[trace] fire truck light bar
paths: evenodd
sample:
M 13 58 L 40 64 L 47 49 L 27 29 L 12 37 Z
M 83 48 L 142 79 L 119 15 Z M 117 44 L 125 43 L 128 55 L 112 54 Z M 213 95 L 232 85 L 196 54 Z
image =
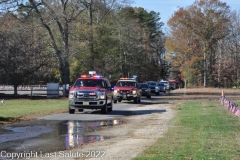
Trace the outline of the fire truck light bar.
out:
M 87 78 L 87 75 L 85 74 L 80 76 L 82 77 L 80 78 Z
M 81 78 L 102 78 L 102 76 L 97 74 L 92 75 L 88 75 L 85 74 L 81 75 Z
M 95 74 L 94 76 L 93 74 L 93 78 L 102 78 L 102 76 L 100 75 Z
M 119 78 L 122 80 L 135 80 L 135 78 Z

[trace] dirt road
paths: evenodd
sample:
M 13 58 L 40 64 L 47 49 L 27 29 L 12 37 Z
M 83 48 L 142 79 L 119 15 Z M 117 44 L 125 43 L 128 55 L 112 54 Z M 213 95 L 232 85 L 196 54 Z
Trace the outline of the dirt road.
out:
M 147 148 L 157 141 L 157 139 L 161 137 L 167 132 L 168 128 L 168 124 L 169 120 L 173 118 L 177 114 L 177 110 L 175 110 L 176 104 L 184 102 L 187 100 L 217 100 L 221 97 L 222 89 L 205 88 L 201 89 L 180 89 L 172 91 L 160 97 L 160 100 L 154 104 L 150 105 L 143 105 L 142 107 L 134 108 L 140 112 L 142 111 L 151 110 L 150 114 L 140 114 L 123 118 L 128 123 L 117 126 L 107 128 L 97 131 L 91 133 L 91 135 L 95 135 L 112 136 L 112 138 L 107 140 L 97 142 L 85 145 L 80 148 L 70 150 L 56 153 L 51 158 L 47 157 L 47 159 L 73 159 L 80 158 L 85 159 L 118 160 L 129 160 L 137 156 Z M 224 90 L 225 95 L 233 99 L 239 99 L 240 92 L 233 90 Z M 162 112 L 154 113 L 153 110 L 161 110 Z
M 55 153 L 50 157 L 44 157 L 47 159 L 75 159 L 84 158 L 96 160 L 98 159 L 105 160 L 129 160 L 135 157 L 145 149 L 152 145 L 153 143 L 167 131 L 167 122 L 175 115 L 174 104 L 168 103 L 164 104 L 145 105 L 141 107 L 136 108 L 140 113 L 142 109 L 143 110 L 151 110 L 151 114 L 140 114 L 135 116 L 131 116 L 124 118 L 127 123 L 120 125 L 103 129 L 95 132 L 91 132 L 91 135 L 111 136 L 112 138 L 102 141 L 97 142 L 82 146 L 81 148 L 74 149 Z M 163 111 L 156 113 L 152 113 L 152 111 L 157 109 Z M 37 159 L 43 159 L 44 155 L 38 155 Z M 87 154 L 91 152 L 92 156 Z

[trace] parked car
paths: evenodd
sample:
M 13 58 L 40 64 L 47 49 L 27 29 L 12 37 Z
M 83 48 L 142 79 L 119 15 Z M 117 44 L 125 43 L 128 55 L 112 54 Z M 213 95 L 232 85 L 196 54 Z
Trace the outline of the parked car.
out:
M 166 93 L 164 92 L 166 92 L 166 88 L 164 84 L 162 83 L 158 83 L 159 89 L 160 87 L 160 92 Z
M 163 80 L 159 82 L 165 85 L 165 89 L 168 90 L 170 90 L 170 85 L 168 81 L 166 81 Z
M 148 84 L 146 83 L 139 83 L 140 88 L 142 91 L 142 96 L 144 96 L 148 98 L 151 98 L 151 90 Z
M 153 93 L 157 95 L 161 94 L 160 93 L 160 89 L 158 85 L 158 82 L 152 81 L 148 81 L 147 83 L 149 86 L 151 90 L 151 93 Z

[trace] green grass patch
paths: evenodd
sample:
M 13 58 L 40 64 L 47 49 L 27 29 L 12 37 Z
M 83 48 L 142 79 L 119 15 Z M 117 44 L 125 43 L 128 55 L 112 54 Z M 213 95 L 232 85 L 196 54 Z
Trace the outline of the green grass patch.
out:
M 176 160 L 185 159 L 213 159 L 217 160 L 221 159 L 232 160 L 240 158 L 240 118 L 234 115 L 218 102 L 187 102 L 177 107 L 178 111 L 178 115 L 171 120 L 168 125 L 168 130 L 164 137 L 158 139 L 158 141 L 152 146 L 146 150 L 137 158 L 134 160 L 143 160 L 147 159 L 149 160 L 172 159 Z
M 68 111 L 68 100 L 66 99 L 55 99 L 37 100 L 17 99 L 15 100 L 5 100 L 5 104 L 4 105 L 0 104 L 0 121 L 3 122 L 13 122 L 21 119 L 24 120 L 30 119 L 49 114 L 54 113 L 59 113 Z

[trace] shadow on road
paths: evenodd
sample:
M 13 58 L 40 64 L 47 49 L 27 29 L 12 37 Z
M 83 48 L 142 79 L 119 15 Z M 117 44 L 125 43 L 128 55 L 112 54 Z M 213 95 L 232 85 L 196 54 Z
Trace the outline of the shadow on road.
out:
M 125 116 L 140 115 L 150 114 L 157 113 L 162 113 L 167 111 L 165 110 L 151 110 L 145 109 L 147 110 L 137 110 L 133 111 L 129 110 L 113 110 L 112 112 L 108 112 L 107 115 L 118 115 Z M 80 113 L 82 112 L 77 112 L 74 114 L 101 114 L 101 112 L 97 110 L 97 111 L 86 112 Z

